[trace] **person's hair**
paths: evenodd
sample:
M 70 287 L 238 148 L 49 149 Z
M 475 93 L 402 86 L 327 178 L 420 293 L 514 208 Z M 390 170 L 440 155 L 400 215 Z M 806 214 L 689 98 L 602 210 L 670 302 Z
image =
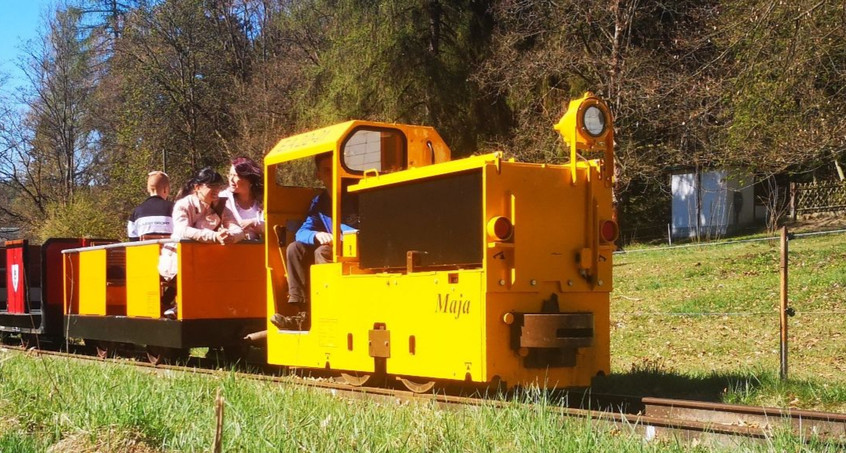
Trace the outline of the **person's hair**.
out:
M 231 161 L 231 164 L 234 168 L 235 172 L 240 178 L 248 180 L 250 183 L 250 191 L 253 197 L 261 204 L 263 196 L 263 175 L 262 168 L 254 161 L 247 157 L 239 157 Z
M 170 184 L 169 178 L 167 174 L 161 171 L 152 171 L 148 173 L 147 186 L 147 191 L 150 192 L 155 191 L 160 194 L 166 189 L 169 188 Z
M 205 167 L 198 172 L 195 176 L 188 180 L 178 193 L 176 198 L 177 200 L 185 197 L 193 192 L 196 186 L 203 184 L 210 186 L 220 186 L 224 184 L 224 178 L 216 171 L 210 167 Z

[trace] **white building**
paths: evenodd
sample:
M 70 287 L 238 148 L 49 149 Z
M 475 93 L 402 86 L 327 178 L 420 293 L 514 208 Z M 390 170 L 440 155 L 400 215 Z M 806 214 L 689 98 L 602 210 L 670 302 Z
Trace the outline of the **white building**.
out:
M 673 174 L 671 178 L 672 196 L 672 212 L 671 233 L 673 238 L 713 238 L 735 232 L 740 228 L 751 226 L 765 217 L 766 213 L 764 207 L 756 204 L 754 187 L 756 181 L 752 174 L 722 170 L 711 170 L 698 172 Z

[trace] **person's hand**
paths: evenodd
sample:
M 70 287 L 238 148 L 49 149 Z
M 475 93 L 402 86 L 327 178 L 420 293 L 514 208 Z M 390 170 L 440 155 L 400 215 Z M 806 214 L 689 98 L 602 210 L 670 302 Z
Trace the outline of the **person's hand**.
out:
M 220 244 L 224 245 L 228 243 L 231 243 L 231 236 L 228 230 L 224 228 L 222 228 L 215 232 L 215 236 L 217 240 Z
M 333 239 L 333 235 L 331 233 L 323 232 L 319 232 L 315 234 L 315 240 L 318 244 L 323 245 L 329 244 L 332 243 Z
M 241 220 L 239 223 L 241 228 L 246 231 L 255 229 L 258 223 L 259 222 L 255 219 L 248 219 L 244 220 Z

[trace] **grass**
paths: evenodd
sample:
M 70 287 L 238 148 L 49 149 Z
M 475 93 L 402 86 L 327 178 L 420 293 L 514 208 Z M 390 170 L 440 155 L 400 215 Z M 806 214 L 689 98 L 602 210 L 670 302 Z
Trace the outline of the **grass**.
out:
M 789 305 L 796 310 L 796 316 L 789 319 L 788 382 L 779 380 L 779 331 L 780 254 L 778 241 L 745 243 L 672 249 L 646 249 L 615 256 L 615 289 L 612 295 L 612 371 L 615 375 L 596 385 L 609 391 L 621 388 L 637 389 L 659 396 L 695 396 L 721 401 L 760 405 L 790 406 L 810 409 L 846 411 L 846 343 L 844 339 L 846 310 L 846 234 L 834 234 L 796 239 L 789 243 Z
M 225 399 L 224 451 L 253 452 L 276 451 L 514 451 L 689 451 L 688 446 L 672 439 L 662 439 L 646 444 L 636 435 L 627 435 L 628 427 L 610 427 L 591 420 L 563 419 L 544 410 L 548 402 L 536 394 L 527 396 L 537 405 L 509 404 L 503 409 L 487 405 L 448 411 L 426 402 L 413 403 L 381 402 L 336 398 L 324 392 L 298 386 L 246 381 L 225 372 L 216 377 L 186 374 L 152 374 L 146 371 L 104 363 L 87 363 L 42 357 L 31 358 L 18 353 L 0 354 L 0 413 L 4 414 L 0 429 L 0 450 L 19 452 L 54 451 L 128 451 L 139 452 L 166 451 L 208 451 L 211 445 L 214 427 L 214 396 L 219 389 Z

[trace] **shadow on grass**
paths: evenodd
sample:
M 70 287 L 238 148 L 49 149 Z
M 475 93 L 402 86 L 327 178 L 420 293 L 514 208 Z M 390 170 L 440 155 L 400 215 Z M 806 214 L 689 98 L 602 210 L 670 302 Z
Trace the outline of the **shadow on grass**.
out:
M 713 373 L 699 376 L 681 373 L 664 369 L 658 364 L 648 362 L 643 364 L 636 365 L 628 372 L 596 377 L 593 381 L 589 392 L 595 394 L 603 394 L 633 397 L 653 397 L 729 403 L 737 403 L 746 396 L 757 394 L 763 391 L 771 391 L 781 387 L 777 376 L 769 372 L 727 373 Z
M 572 408 L 611 411 L 632 414 L 643 413 L 645 409 L 644 397 L 675 399 L 734 404 L 748 404 L 749 398 L 754 398 L 762 393 L 783 393 L 786 385 L 770 372 L 726 373 L 714 373 L 699 375 L 684 374 L 671 370 L 664 369 L 660 363 L 648 361 L 641 364 L 635 364 L 630 371 L 594 378 L 591 387 L 584 389 L 563 388 L 546 390 L 535 388 L 517 388 L 507 395 L 507 399 L 535 403 L 544 401 Z

